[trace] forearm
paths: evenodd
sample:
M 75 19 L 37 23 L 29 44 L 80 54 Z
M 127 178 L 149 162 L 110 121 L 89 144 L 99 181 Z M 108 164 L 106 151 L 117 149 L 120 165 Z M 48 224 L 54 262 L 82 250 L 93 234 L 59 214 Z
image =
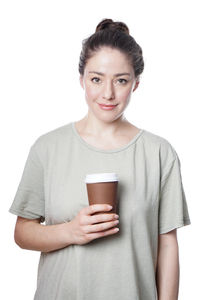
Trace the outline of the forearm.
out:
M 16 229 L 15 236 L 15 241 L 21 248 L 30 250 L 34 250 L 44 252 L 48 252 L 63 248 L 71 245 L 71 236 L 69 227 L 69 223 L 65 223 L 53 225 L 42 225 L 38 223 L 27 223 L 22 224 Z
M 164 246 L 160 248 L 158 256 L 157 269 L 156 279 L 157 283 L 158 296 L 158 300 L 177 300 L 178 298 L 179 282 L 179 260 L 178 247 L 178 243 L 174 243 L 173 245 L 168 246 Z

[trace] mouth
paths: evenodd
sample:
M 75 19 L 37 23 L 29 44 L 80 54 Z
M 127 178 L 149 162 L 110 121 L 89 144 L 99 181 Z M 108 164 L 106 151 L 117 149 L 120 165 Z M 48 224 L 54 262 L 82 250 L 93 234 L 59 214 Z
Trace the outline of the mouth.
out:
M 116 105 L 105 104 L 101 104 L 99 105 L 111 107 L 116 106 Z
M 99 105 L 101 109 L 106 110 L 110 110 L 114 109 L 117 105 L 116 103 L 116 105 L 112 105 L 100 104 L 98 102 L 98 106 Z

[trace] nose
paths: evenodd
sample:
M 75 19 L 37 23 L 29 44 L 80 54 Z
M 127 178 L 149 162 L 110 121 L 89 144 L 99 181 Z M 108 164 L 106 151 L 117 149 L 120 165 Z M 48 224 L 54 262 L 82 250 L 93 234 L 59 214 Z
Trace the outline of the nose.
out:
M 103 98 L 106 99 L 110 99 L 114 98 L 114 89 L 112 83 L 113 82 L 109 82 L 105 83 L 105 84 L 103 92 Z

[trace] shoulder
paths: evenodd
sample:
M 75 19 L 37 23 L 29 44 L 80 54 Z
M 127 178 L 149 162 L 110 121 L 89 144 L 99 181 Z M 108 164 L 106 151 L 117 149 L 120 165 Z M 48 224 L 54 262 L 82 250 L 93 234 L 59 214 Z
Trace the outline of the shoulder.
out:
M 145 149 L 148 150 L 152 150 L 152 153 L 156 153 L 155 152 L 159 155 L 160 160 L 163 165 L 172 163 L 174 160 L 178 158 L 177 152 L 176 151 L 174 147 L 168 139 L 164 137 L 151 132 L 147 130 L 144 130 L 142 135 L 142 139 L 141 139 Z
M 44 151 L 44 149 L 53 149 L 54 147 L 55 146 L 64 141 L 68 139 L 67 138 L 71 132 L 70 127 L 71 123 L 68 123 L 64 125 L 56 128 L 47 132 L 42 134 L 36 138 L 31 147 L 32 148 L 34 149 L 38 152 Z

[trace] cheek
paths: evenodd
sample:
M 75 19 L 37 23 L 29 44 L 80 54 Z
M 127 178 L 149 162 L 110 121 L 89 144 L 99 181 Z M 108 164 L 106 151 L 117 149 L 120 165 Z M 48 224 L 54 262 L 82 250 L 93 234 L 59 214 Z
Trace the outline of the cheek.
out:
M 120 102 L 122 102 L 127 103 L 125 102 L 129 101 L 131 94 L 131 92 L 129 88 L 128 90 L 123 91 L 125 90 L 118 91 L 117 96 L 116 94 L 116 98 L 120 100 Z
M 85 93 L 87 98 L 92 100 L 93 99 L 97 98 L 99 96 L 99 92 L 98 89 L 92 88 L 93 87 L 88 87 L 85 89 Z

